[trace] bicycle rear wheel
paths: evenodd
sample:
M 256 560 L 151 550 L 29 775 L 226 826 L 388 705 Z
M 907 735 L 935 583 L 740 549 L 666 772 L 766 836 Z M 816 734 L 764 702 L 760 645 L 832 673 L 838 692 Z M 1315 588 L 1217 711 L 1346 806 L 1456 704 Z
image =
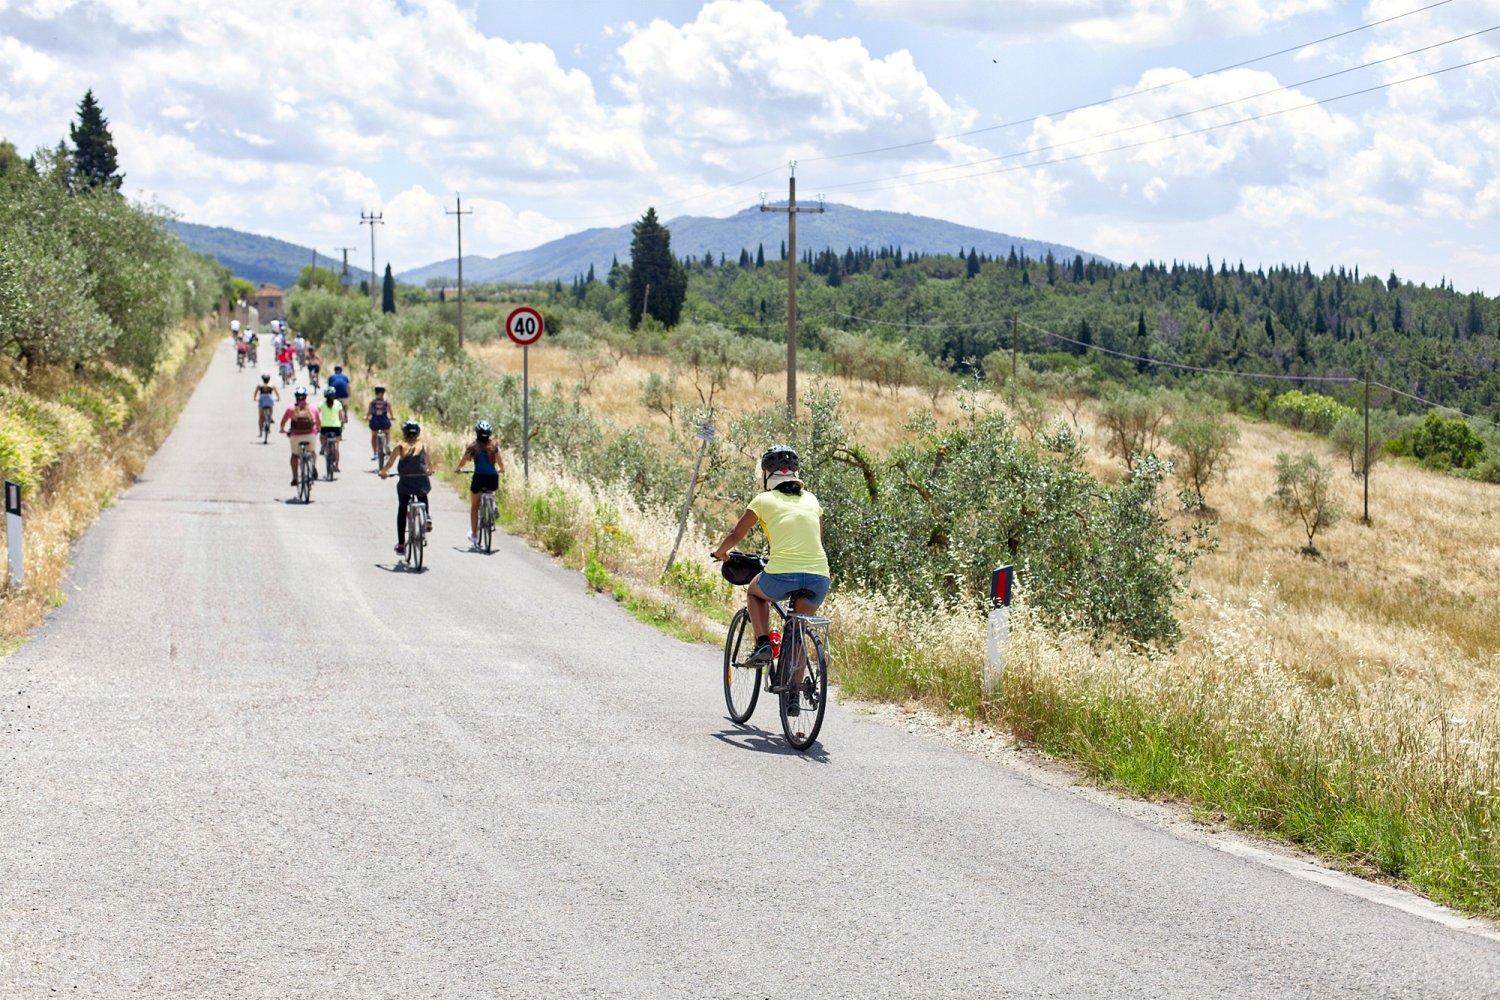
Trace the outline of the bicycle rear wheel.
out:
M 484 552 L 489 555 L 492 551 L 492 542 L 494 526 L 496 519 L 496 510 L 494 501 L 492 496 L 486 494 L 481 500 L 480 541 Z
M 304 448 L 300 463 L 299 488 L 299 497 L 303 503 L 310 503 L 310 497 L 312 481 L 316 478 L 316 463 L 308 451 Z
M 326 479 L 331 482 L 334 478 L 334 447 L 331 440 L 325 440 L 324 445 L 324 453 L 326 473 Z
M 758 700 L 762 670 L 759 664 L 746 662 L 755 648 L 755 637 L 750 626 L 748 612 L 742 608 L 734 616 L 727 631 L 724 649 L 723 682 L 725 699 L 730 719 L 737 724 L 744 724 L 752 715 Z
M 806 652 L 806 667 L 801 681 L 782 693 L 780 701 L 782 727 L 787 742 L 797 751 L 807 751 L 816 740 L 823 721 L 827 700 L 827 657 L 823 642 L 815 631 L 805 628 L 797 628 Z M 796 658 L 787 658 L 788 669 L 795 670 Z M 800 710 L 794 716 L 787 711 L 793 703 Z
M 426 541 L 425 510 L 422 506 L 416 506 L 411 530 L 413 540 L 409 540 L 409 549 L 413 554 L 415 568 L 420 572 L 423 567 Z

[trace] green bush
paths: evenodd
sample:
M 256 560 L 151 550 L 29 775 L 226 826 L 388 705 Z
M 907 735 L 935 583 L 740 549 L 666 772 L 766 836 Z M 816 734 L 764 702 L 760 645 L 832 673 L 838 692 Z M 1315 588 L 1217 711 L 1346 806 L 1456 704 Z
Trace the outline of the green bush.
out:
M 1270 404 L 1269 413 L 1272 418 L 1289 426 L 1325 435 L 1330 433 L 1340 418 L 1347 415 L 1355 415 L 1357 411 L 1327 396 L 1305 393 L 1299 390 L 1290 390 L 1279 395 Z
M 1486 456 L 1487 449 L 1484 439 L 1460 417 L 1442 417 L 1436 412 L 1429 412 L 1423 420 L 1402 437 L 1402 451 L 1418 459 L 1426 467 L 1437 470 L 1457 469 L 1468 470 L 1479 466 Z

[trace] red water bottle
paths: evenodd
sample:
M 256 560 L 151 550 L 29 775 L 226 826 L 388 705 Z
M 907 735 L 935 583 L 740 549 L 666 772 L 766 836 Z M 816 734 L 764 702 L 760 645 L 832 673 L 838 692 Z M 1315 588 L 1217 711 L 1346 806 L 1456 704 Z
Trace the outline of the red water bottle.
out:
M 773 629 L 769 634 L 769 639 L 771 644 L 773 660 L 779 658 L 779 654 L 781 641 L 781 632 Z

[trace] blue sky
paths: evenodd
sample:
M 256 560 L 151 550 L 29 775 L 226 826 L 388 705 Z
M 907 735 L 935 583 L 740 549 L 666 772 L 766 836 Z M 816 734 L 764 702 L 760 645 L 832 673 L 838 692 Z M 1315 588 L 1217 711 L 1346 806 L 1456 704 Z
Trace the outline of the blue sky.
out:
M 1223 258 L 1252 265 L 1305 261 L 1500 293 L 1500 59 L 1299 111 L 1273 112 L 1500 54 L 1500 31 L 1454 40 L 1500 24 L 1500 0 L 1388 0 L 736 0 L 633 2 L 456 2 L 452 0 L 269 0 L 248 6 L 193 0 L 0 0 L 0 135 L 26 151 L 62 138 L 83 90 L 93 87 L 111 121 L 131 196 L 162 203 L 190 221 L 265 233 L 320 248 L 369 247 L 358 213 L 384 211 L 379 258 L 400 270 L 453 255 L 453 194 L 465 195 L 465 251 L 486 256 L 528 247 L 585 227 L 626 224 L 654 204 L 662 215 L 724 215 L 786 190 L 786 161 L 798 159 L 798 193 L 866 207 L 912 212 L 1085 248 L 1120 261 Z M 1384 19 L 1390 22 L 1268 60 L 1260 56 Z M 1395 55 L 1401 57 L 1316 84 L 1301 81 Z M 1199 73 L 1247 60 L 1250 65 L 1197 79 Z

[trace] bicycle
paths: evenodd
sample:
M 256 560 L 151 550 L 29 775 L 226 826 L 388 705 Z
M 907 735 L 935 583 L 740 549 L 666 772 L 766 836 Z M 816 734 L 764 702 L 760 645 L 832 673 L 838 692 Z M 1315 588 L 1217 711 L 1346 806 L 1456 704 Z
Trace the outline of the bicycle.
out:
M 326 470 L 326 481 L 334 481 L 335 468 L 338 462 L 338 439 L 329 435 L 321 435 L 320 452 L 324 457 Z
M 493 492 L 486 491 L 481 494 L 478 522 L 478 535 L 479 547 L 487 554 L 492 553 L 492 541 L 494 528 L 498 518 L 498 511 Z
M 404 558 L 407 566 L 419 573 L 423 568 L 428 520 L 426 504 L 419 499 L 417 494 L 409 494 L 406 510 L 406 550 Z
M 247 351 L 247 363 L 252 367 L 256 365 L 257 361 L 257 351 L 255 345 L 251 344 Z
M 268 406 L 263 406 L 259 408 L 260 416 L 260 436 L 263 444 L 268 444 L 269 435 L 272 425 L 272 407 Z
M 242 370 L 246 367 L 247 353 L 244 349 L 236 348 L 237 369 Z
M 773 660 L 768 664 L 749 659 L 756 643 L 746 607 L 738 609 L 727 630 L 724 651 L 724 693 L 730 719 L 739 725 L 748 721 L 756 707 L 764 676 L 766 692 L 779 695 L 780 718 L 785 739 L 792 748 L 804 753 L 815 742 L 822 725 L 827 703 L 827 632 L 831 621 L 826 617 L 787 610 L 781 602 L 769 602 L 782 627 L 779 638 L 772 630 Z M 789 594 L 787 606 L 794 609 L 797 599 L 811 599 L 812 591 L 798 590 Z M 765 565 L 764 557 L 732 552 L 731 559 Z
M 390 454 L 389 436 L 387 430 L 381 429 L 376 432 L 377 464 L 377 468 L 383 467 Z
M 310 503 L 310 496 L 312 483 L 317 477 L 317 470 L 316 459 L 308 442 L 304 441 L 299 445 L 298 499 L 305 504 Z

